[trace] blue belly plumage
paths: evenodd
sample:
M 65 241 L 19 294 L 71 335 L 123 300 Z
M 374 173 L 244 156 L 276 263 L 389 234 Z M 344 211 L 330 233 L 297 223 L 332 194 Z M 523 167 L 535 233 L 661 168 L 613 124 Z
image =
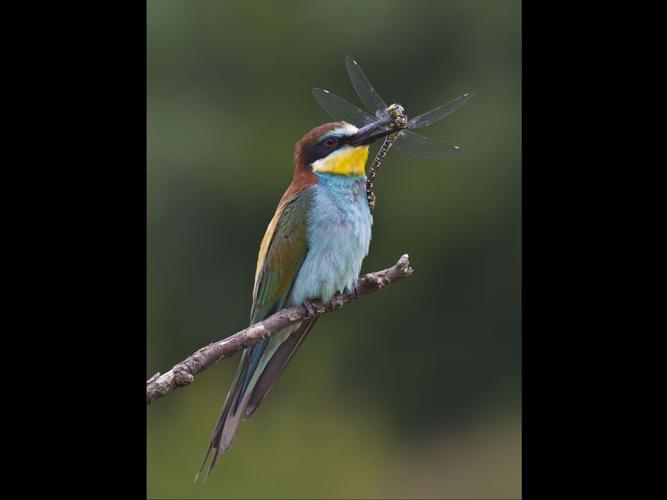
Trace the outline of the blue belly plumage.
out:
M 312 187 L 313 198 L 308 216 L 308 251 L 303 264 L 295 281 L 288 302 L 292 304 L 301 304 L 305 300 L 320 299 L 326 302 L 337 292 L 352 291 L 360 272 L 363 259 L 367 256 L 370 247 L 372 219 L 366 196 L 365 186 L 366 176 L 343 176 L 322 173 L 317 175 L 318 183 Z

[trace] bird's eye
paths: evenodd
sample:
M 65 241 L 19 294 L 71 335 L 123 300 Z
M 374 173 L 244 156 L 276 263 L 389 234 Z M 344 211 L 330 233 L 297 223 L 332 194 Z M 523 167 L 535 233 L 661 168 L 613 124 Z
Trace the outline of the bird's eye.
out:
M 333 137 L 328 137 L 323 143 L 324 146 L 329 148 L 333 148 L 334 147 L 338 144 L 338 140 L 337 139 Z

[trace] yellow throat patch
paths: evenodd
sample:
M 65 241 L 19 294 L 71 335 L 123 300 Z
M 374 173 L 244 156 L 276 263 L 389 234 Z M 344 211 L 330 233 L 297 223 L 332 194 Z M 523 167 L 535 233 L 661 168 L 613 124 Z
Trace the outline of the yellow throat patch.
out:
M 360 176 L 365 175 L 365 167 L 369 153 L 369 146 L 360 146 L 352 148 L 348 147 L 338 150 L 324 158 L 318 160 L 312 164 L 313 171 L 317 173 L 327 173 L 348 176 Z

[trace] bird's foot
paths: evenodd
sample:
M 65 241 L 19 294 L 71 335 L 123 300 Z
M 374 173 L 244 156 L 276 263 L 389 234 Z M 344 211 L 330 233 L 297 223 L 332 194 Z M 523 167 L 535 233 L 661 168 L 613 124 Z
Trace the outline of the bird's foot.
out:
M 308 313 L 308 317 L 312 318 L 316 316 L 317 314 L 317 310 L 313 302 L 309 300 L 305 300 L 302 305 L 305 307 Z

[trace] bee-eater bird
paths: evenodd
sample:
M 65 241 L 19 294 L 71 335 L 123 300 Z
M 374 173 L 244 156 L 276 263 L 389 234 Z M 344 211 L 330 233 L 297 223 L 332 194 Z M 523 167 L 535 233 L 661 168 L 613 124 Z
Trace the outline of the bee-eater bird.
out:
M 218 455 L 231 447 L 241 423 L 256 411 L 316 321 L 309 301 L 316 300 L 329 301 L 336 292 L 354 293 L 363 260 L 368 253 L 371 237 L 372 216 L 367 202 L 365 167 L 372 142 L 392 132 L 379 120 L 360 129 L 346 122 L 327 123 L 311 130 L 295 146 L 293 180 L 282 197 L 261 243 L 256 269 L 250 317 L 251 324 L 261 321 L 283 308 L 295 305 L 306 305 L 312 317 L 275 334 L 258 344 L 244 350 L 235 378 L 226 398 L 200 471 L 212 452 L 213 456 L 206 475 L 214 468 Z

